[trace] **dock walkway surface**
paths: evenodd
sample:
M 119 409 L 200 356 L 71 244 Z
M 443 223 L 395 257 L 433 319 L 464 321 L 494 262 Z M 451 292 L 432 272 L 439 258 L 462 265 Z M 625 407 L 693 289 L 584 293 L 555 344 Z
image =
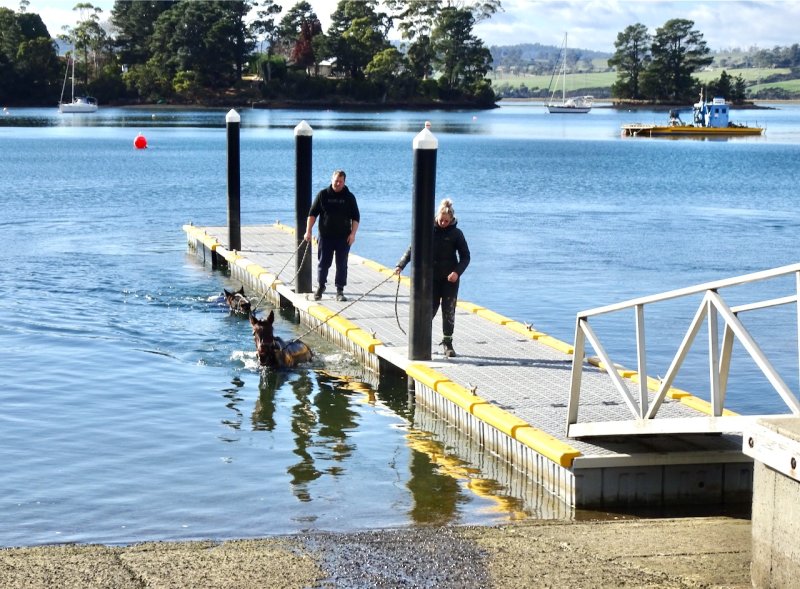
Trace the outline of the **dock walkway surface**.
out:
M 241 251 L 227 250 L 227 227 L 183 226 L 190 245 L 206 263 L 227 265 L 233 277 L 275 304 L 290 304 L 297 309 L 302 323 L 359 357 L 369 367 L 379 373 L 392 365 L 414 380 L 417 400 L 505 459 L 573 507 L 607 507 L 617 505 L 651 506 L 679 502 L 714 504 L 750 502 L 752 490 L 752 461 L 742 453 L 740 436 L 698 434 L 571 439 L 565 437 L 572 362 L 572 345 L 474 303 L 458 301 L 454 344 L 458 357 L 446 358 L 436 344 L 441 338 L 440 316 L 433 318 L 431 362 L 408 360 L 408 336 L 410 279 L 403 277 L 399 284 L 391 269 L 351 252 L 345 302 L 335 301 L 335 289 L 329 289 L 318 302 L 309 294 L 294 292 L 291 281 L 295 273 L 296 238 L 292 227 L 279 224 L 241 227 Z M 620 398 L 604 368 L 584 361 L 580 419 L 610 421 L 631 418 L 624 404 L 608 401 Z M 704 401 L 683 391 L 666 398 L 658 415 L 666 417 L 697 417 L 709 405 Z M 637 394 L 637 374 L 626 374 L 632 396 Z M 314 246 L 311 275 L 316 279 L 316 250 Z

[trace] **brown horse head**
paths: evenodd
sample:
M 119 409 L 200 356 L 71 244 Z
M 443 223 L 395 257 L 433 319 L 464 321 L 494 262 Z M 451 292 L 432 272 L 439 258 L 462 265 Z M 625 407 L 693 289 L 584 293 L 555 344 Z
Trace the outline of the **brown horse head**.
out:
M 306 344 L 300 341 L 291 341 L 287 343 L 280 338 L 274 336 L 273 328 L 274 318 L 274 310 L 270 312 L 266 319 L 258 319 L 252 311 L 249 316 L 252 327 L 257 356 L 260 365 L 272 368 L 291 368 L 302 362 L 309 362 L 312 358 L 312 352 Z
M 266 319 L 258 319 L 255 314 L 251 312 L 249 316 L 252 327 L 257 356 L 259 360 L 260 365 L 271 367 L 278 367 L 277 353 L 279 347 L 274 337 L 273 329 L 274 315 L 274 311 L 270 311 Z
M 227 304 L 228 304 L 232 312 L 242 314 L 250 314 L 251 310 L 251 304 L 244 294 L 244 288 L 243 286 L 237 291 L 233 291 L 233 292 L 223 289 L 223 293 Z

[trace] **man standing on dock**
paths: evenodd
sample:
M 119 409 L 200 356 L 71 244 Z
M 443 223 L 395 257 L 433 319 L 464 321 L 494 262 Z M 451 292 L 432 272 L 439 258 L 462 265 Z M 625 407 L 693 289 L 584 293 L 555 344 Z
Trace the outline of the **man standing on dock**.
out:
M 312 229 L 319 216 L 318 285 L 313 297 L 315 301 L 320 300 L 325 289 L 329 270 L 335 256 L 336 266 L 335 283 L 337 291 L 336 301 L 345 301 L 344 288 L 347 282 L 348 257 L 350 248 L 354 242 L 360 221 L 360 215 L 356 198 L 345 185 L 346 175 L 343 170 L 335 170 L 332 176 L 331 185 L 317 193 L 310 209 L 304 239 L 310 242 L 312 238 Z

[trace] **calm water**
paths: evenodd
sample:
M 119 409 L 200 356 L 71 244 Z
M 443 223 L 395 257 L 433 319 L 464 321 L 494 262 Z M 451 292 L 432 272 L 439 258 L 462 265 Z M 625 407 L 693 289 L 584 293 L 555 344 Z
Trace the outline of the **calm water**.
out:
M 0 545 L 250 537 L 312 529 L 343 530 L 422 523 L 493 523 L 522 515 L 541 516 L 499 483 L 488 493 L 475 493 L 474 481 L 492 477 L 453 457 L 447 465 L 435 455 L 452 456 L 453 448 L 420 425 L 406 404 L 403 383 L 366 384 L 358 365 L 325 342 L 309 338 L 319 357 L 309 369 L 265 378 L 255 368 L 249 326 L 227 314 L 214 299 L 223 287 L 238 286 L 223 274 L 202 266 L 188 253 L 181 224 L 225 224 L 226 207 L 224 110 L 187 112 L 105 109 L 94 115 L 60 115 L 53 109 L 26 109 L 0 116 L 0 203 L 5 262 L 0 278 L 0 375 Z M 392 266 L 409 242 L 413 137 L 429 119 L 438 138 L 437 197 L 452 196 L 474 259 L 462 285 L 462 296 L 571 342 L 576 311 L 634 297 L 799 261 L 800 107 L 735 112 L 736 121 L 767 125 L 766 137 L 720 141 L 621 139 L 620 123 L 663 121 L 664 112 L 623 113 L 599 107 L 580 119 L 545 114 L 541 106 L 521 104 L 486 112 L 371 113 L 242 110 L 242 223 L 293 222 L 294 126 L 304 119 L 314 128 L 314 185 L 324 187 L 333 168 L 344 167 L 363 214 L 355 253 Z M 754 315 L 751 326 L 793 390 L 797 390 L 797 331 L 790 312 Z M 651 374 L 662 374 L 694 308 L 667 306 L 648 315 L 648 342 L 654 346 Z M 731 407 L 746 413 L 784 410 L 748 360 L 731 376 Z M 604 324 L 610 348 L 629 366 L 633 317 Z M 691 359 L 680 385 L 703 396 L 703 359 Z M 145 133 L 151 148 L 143 152 L 131 149 L 137 132 Z M 284 313 L 279 329 L 286 336 L 301 329 Z

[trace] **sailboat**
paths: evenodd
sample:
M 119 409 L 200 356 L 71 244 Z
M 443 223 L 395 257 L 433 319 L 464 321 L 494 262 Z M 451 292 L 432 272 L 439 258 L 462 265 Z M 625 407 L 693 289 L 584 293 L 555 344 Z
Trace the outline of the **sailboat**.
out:
M 549 113 L 575 113 L 584 114 L 589 112 L 592 108 L 594 97 L 590 95 L 574 97 L 567 97 L 566 92 L 567 56 L 567 34 L 565 33 L 563 43 L 559 57 L 561 58 L 557 63 L 551 78 L 550 93 L 550 98 L 545 104 Z M 561 96 L 560 100 L 555 97 L 559 89 L 559 81 L 561 86 Z M 555 78 L 555 84 L 552 83 Z
M 97 111 L 98 107 L 96 99 L 88 96 L 75 96 L 75 61 L 71 54 L 68 58 L 67 67 L 65 74 L 64 82 L 62 86 L 61 98 L 59 102 L 59 111 L 62 113 L 92 113 Z M 67 81 L 70 71 L 71 68 L 71 102 L 64 102 L 64 95 Z

